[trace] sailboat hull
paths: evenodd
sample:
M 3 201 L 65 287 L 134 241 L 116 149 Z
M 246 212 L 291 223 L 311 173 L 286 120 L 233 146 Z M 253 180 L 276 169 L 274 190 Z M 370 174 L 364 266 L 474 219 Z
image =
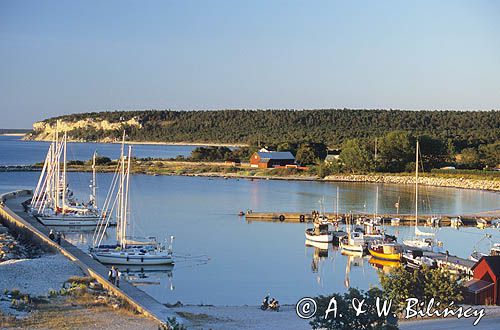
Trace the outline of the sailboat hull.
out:
M 333 241 L 333 232 L 329 231 L 328 233 L 316 235 L 310 230 L 306 230 L 305 233 L 305 238 L 310 241 L 321 243 L 328 243 Z
M 99 216 L 83 216 L 79 217 L 57 216 L 35 216 L 39 222 L 40 222 L 44 225 L 49 226 L 96 226 L 99 224 Z
M 130 255 L 126 253 L 112 252 L 91 252 L 91 256 L 95 259 L 104 264 L 127 265 L 170 265 L 174 264 L 174 260 L 172 256 L 167 254 L 143 255 Z

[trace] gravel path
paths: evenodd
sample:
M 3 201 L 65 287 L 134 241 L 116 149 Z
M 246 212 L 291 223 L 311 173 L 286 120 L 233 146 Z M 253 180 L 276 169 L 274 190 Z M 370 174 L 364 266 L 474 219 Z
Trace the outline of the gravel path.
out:
M 61 289 L 62 285 L 70 276 L 84 276 L 79 267 L 60 254 L 48 254 L 34 259 L 20 259 L 10 260 L 0 263 L 0 292 L 7 290 L 17 289 L 32 296 L 47 296 L 50 289 L 58 290 Z

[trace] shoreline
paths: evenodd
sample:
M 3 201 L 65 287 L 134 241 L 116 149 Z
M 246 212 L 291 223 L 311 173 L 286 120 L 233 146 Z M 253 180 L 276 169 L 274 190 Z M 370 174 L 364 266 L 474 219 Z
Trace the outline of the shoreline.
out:
M 291 175 L 287 176 L 271 175 L 266 175 L 266 172 L 244 174 L 243 171 L 253 171 L 249 168 L 241 167 L 239 172 L 209 171 L 205 172 L 196 170 L 203 170 L 203 166 L 220 166 L 221 169 L 230 168 L 222 164 L 178 162 L 174 161 L 167 161 L 166 165 L 175 165 L 171 168 L 163 168 L 160 170 L 139 167 L 133 170 L 131 174 L 179 176 L 196 177 L 206 177 L 268 180 L 301 181 L 333 182 L 371 183 L 409 185 L 415 184 L 415 178 L 412 176 L 400 175 L 389 173 L 357 174 L 340 174 L 330 175 L 323 178 L 310 175 Z M 500 193 L 500 180 L 463 178 L 465 177 L 427 176 L 423 175 L 419 177 L 419 184 L 427 186 L 473 190 Z M 40 171 L 42 168 L 32 165 L 16 165 L 14 166 L 0 166 L 0 172 L 17 172 Z M 68 165 L 68 171 L 73 172 L 89 172 L 92 170 L 84 165 Z M 98 166 L 97 173 L 110 173 L 116 169 L 112 166 Z M 180 169 L 179 166 L 185 166 Z
M 206 146 L 229 147 L 247 147 L 249 144 L 237 143 L 223 143 L 201 142 L 187 142 L 183 141 L 177 142 L 169 142 L 147 141 L 126 141 L 127 144 L 136 145 L 155 145 L 178 146 Z M 91 143 L 114 144 L 121 144 L 121 141 L 106 141 L 108 140 L 92 141 L 78 140 L 68 139 L 68 143 Z M 33 141 L 52 142 L 51 139 L 36 139 L 23 139 L 26 141 Z M 24 136 L 27 134 L 19 134 L 18 136 Z

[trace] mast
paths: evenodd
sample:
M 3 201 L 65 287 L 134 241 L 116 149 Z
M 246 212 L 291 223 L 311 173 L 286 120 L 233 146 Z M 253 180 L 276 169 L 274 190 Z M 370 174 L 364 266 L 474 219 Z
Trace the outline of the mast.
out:
M 67 134 L 65 131 L 64 136 L 64 142 L 63 161 L 63 183 L 62 198 L 62 202 L 63 212 L 65 207 L 66 193 L 66 188 L 67 184 L 66 177 L 66 170 L 67 170 L 66 166 L 67 160 Z
M 127 221 L 128 221 L 127 217 L 129 209 L 129 185 L 130 177 L 131 155 L 131 151 L 132 147 L 130 145 L 128 148 L 128 159 L 125 182 L 126 184 L 125 189 L 124 208 L 123 206 L 124 214 L 124 218 L 122 230 L 122 234 L 123 240 L 122 247 L 125 248 L 126 241 L 126 237 Z
M 418 178 L 419 150 L 419 143 L 417 139 L 416 146 L 416 156 L 415 175 L 415 232 L 417 232 L 418 220 Z
M 97 205 L 96 184 L 96 151 L 94 151 L 92 165 L 92 192 L 91 190 L 92 198 L 91 196 L 92 203 L 94 208 L 97 209 Z
M 339 207 L 339 188 L 337 185 L 336 200 L 336 221 L 338 221 Z

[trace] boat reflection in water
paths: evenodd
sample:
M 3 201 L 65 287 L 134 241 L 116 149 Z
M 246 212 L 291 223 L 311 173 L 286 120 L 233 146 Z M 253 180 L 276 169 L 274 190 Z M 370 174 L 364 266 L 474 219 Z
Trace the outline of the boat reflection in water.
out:
M 373 267 L 374 268 L 383 272 L 384 273 L 389 273 L 395 268 L 400 266 L 400 262 L 396 261 L 384 260 L 373 257 L 371 257 L 368 261 Z
M 350 288 L 350 276 L 351 268 L 352 266 L 356 267 L 360 267 L 363 271 L 363 276 L 364 274 L 364 269 L 363 264 L 364 266 L 363 252 L 352 251 L 346 250 L 342 249 L 344 250 L 341 250 L 342 255 L 346 256 L 347 258 L 345 277 L 344 284 L 346 288 Z
M 333 259 L 333 245 L 326 242 L 319 242 L 311 241 L 306 239 L 305 242 L 306 247 L 314 248 L 311 265 L 311 269 L 313 273 L 317 274 L 316 280 L 318 284 L 322 285 L 321 270 L 323 265 L 327 259 Z
M 166 277 L 168 281 L 168 289 L 172 292 L 175 288 L 173 284 L 173 271 L 174 265 L 144 265 L 140 266 L 128 265 L 124 266 L 122 265 L 118 266 L 120 271 L 126 280 L 130 282 L 133 286 L 156 285 L 160 285 L 161 281 L 160 280 Z
M 54 230 L 54 232 L 58 232 L 62 233 L 63 238 L 67 241 L 73 245 L 78 246 L 87 246 L 91 242 L 94 230 L 94 227 L 84 226 L 51 226 L 50 228 Z M 106 233 L 104 238 L 108 239 L 108 233 Z

